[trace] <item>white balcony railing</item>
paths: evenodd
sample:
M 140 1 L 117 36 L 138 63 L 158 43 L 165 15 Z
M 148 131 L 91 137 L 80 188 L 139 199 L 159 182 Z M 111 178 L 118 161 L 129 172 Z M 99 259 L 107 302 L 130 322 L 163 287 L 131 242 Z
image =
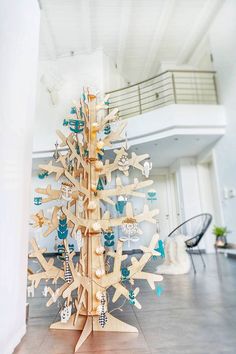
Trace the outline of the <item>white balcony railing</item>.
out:
M 108 92 L 110 95 L 110 102 L 109 109 L 118 108 L 120 117 L 123 119 L 137 115 L 171 104 L 207 104 L 214 105 L 218 104 L 215 74 L 217 74 L 213 71 L 166 71 L 152 78 L 124 88 Z

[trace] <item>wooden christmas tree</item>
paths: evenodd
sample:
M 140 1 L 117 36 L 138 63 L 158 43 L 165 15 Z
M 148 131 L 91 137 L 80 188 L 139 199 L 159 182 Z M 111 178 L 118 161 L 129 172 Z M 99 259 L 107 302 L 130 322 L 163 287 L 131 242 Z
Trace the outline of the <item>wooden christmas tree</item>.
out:
M 54 201 L 61 202 L 53 210 L 51 219 L 46 218 L 42 210 L 33 215 L 34 227 L 45 227 L 44 237 L 56 230 L 63 243 L 60 250 L 62 254 L 62 267 L 55 266 L 52 258 L 47 261 L 43 254 L 47 249 L 40 249 L 34 239 L 31 241 L 32 249 L 29 257 L 36 257 L 44 271 L 29 275 L 29 279 L 34 287 L 38 286 L 41 279 L 50 280 L 55 284 L 59 278 L 65 282 L 53 291 L 52 287 L 48 286 L 49 299 L 46 306 L 55 303 L 60 296 L 65 300 L 64 307 L 61 313 L 61 320 L 50 326 L 54 329 L 83 330 L 76 346 L 76 352 L 92 331 L 112 331 L 137 332 L 136 328 L 115 318 L 108 312 L 107 295 L 107 289 L 113 287 L 115 291 L 111 301 L 116 302 L 122 295 L 133 305 L 140 309 L 141 305 L 137 299 L 139 288 L 135 286 L 135 279 L 145 279 L 155 291 L 155 282 L 162 281 L 162 276 L 142 271 L 151 257 L 160 255 L 158 244 L 158 233 L 153 236 L 149 245 L 140 247 L 142 251 L 141 257 L 132 257 L 129 266 L 123 265 L 128 256 L 122 254 L 122 236 L 115 245 L 114 228 L 122 226 L 122 232 L 131 237 L 137 232 L 141 232 L 137 225 L 145 220 L 155 224 L 158 210 L 150 210 L 145 203 L 142 214 L 134 215 L 131 201 L 126 200 L 132 196 L 145 198 L 145 193 L 138 191 L 152 184 L 151 180 L 139 181 L 136 177 L 132 184 L 124 185 L 120 176 L 114 177 L 116 186 L 109 189 L 113 173 L 128 176 L 130 166 L 144 174 L 144 166 L 140 163 L 150 157 L 146 154 L 138 156 L 133 152 L 130 158 L 127 150 L 124 146 L 114 151 L 115 157 L 113 161 L 104 160 L 104 149 L 112 146 L 112 142 L 120 140 L 126 124 L 121 122 L 115 132 L 113 128 L 118 125 L 116 108 L 106 116 L 101 114 L 101 110 L 107 110 L 108 97 L 101 103 L 97 105 L 97 97 L 89 92 L 84 92 L 78 106 L 72 107 L 69 119 L 63 121 L 63 125 L 68 127 L 70 134 L 66 137 L 61 131 L 56 131 L 61 141 L 60 147 L 68 147 L 64 155 L 56 149 L 56 163 L 51 161 L 46 165 L 40 165 L 41 172 L 39 178 L 43 179 L 54 172 L 56 181 L 63 180 L 59 189 L 52 189 L 49 184 L 46 189 L 39 188 L 35 191 L 42 195 L 39 204 Z M 82 234 L 79 262 L 74 261 L 75 252 L 69 246 L 67 238 L 69 233 L 76 239 Z M 111 219 L 109 210 L 102 213 L 101 205 L 105 206 L 109 204 L 114 207 L 117 217 Z M 106 270 L 106 256 L 113 257 L 114 261 L 112 269 Z

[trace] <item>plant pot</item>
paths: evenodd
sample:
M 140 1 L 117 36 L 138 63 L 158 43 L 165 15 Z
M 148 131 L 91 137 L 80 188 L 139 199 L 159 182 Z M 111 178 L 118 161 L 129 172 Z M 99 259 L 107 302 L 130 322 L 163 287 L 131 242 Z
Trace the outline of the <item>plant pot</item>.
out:
M 226 236 L 218 236 L 216 239 L 216 244 L 215 242 L 216 247 L 220 248 L 221 247 L 225 247 L 227 245 L 227 241 Z

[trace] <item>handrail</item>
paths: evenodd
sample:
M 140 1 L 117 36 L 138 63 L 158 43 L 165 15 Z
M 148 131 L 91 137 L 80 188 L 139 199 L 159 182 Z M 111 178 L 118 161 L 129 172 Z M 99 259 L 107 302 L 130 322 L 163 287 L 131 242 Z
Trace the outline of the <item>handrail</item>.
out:
M 131 87 L 133 87 L 152 80 L 165 74 L 169 72 L 182 72 L 189 73 L 187 72 L 196 73 L 209 73 L 216 74 L 216 71 L 212 71 L 196 70 L 167 70 L 155 76 L 145 80 L 139 82 L 122 88 L 114 90 L 107 92 L 107 95 L 109 92 L 109 94 L 120 91 L 127 89 Z
M 116 108 L 119 109 L 120 118 L 125 118 L 144 113 L 153 109 L 170 104 L 186 104 L 186 102 L 189 104 L 218 104 L 218 97 L 215 77 L 216 73 L 215 71 L 193 70 L 168 70 L 151 78 L 123 88 L 107 92 L 110 96 L 109 102 L 110 100 L 109 110 Z

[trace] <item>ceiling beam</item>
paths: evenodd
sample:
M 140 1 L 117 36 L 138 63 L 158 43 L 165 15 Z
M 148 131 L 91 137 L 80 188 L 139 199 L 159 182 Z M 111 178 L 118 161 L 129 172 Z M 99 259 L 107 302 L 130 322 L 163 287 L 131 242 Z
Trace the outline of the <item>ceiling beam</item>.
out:
M 162 7 L 161 14 L 157 19 L 157 25 L 151 41 L 150 48 L 146 56 L 145 65 L 139 78 L 139 81 L 150 77 L 156 74 L 157 69 L 160 64 L 158 60 L 158 52 L 170 20 L 175 4 L 175 0 L 164 0 L 163 3 Z
M 177 59 L 177 65 L 187 64 L 189 60 L 198 46 L 201 41 L 209 29 L 216 16 L 218 12 L 222 6 L 225 0 L 208 0 L 202 9 L 199 13 L 196 21 L 191 30 L 179 55 Z
M 122 6 L 121 11 L 120 29 L 119 34 L 118 47 L 117 66 L 122 75 L 123 73 L 125 55 L 125 51 L 127 46 L 127 38 L 129 33 L 130 21 L 131 14 L 132 8 L 132 0 L 121 1 Z

